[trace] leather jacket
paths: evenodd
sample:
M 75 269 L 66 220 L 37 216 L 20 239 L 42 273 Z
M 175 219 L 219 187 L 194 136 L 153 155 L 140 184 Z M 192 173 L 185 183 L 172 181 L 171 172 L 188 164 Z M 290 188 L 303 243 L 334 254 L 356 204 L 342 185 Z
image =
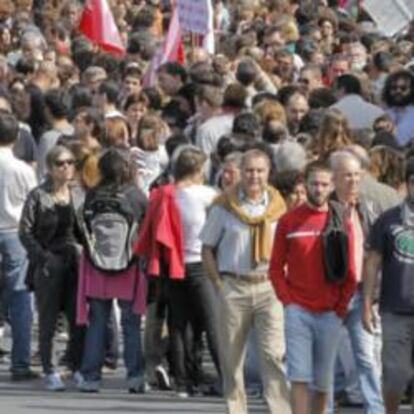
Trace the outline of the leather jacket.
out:
M 37 267 L 43 265 L 47 257 L 50 247 L 52 241 L 58 231 L 58 226 L 59 222 L 55 207 L 55 202 L 52 196 L 52 182 L 46 181 L 31 191 L 28 196 L 25 203 L 19 225 L 19 237 L 28 254 L 29 260 L 29 267 L 27 277 L 27 284 L 30 286 L 33 280 L 33 276 Z M 80 234 L 82 215 L 82 210 L 85 196 L 84 191 L 81 187 L 74 185 L 71 189 L 71 204 L 74 210 L 75 216 L 75 224 L 77 228 L 75 233 Z M 80 248 L 80 239 L 79 244 L 75 247 Z
M 373 200 L 363 196 L 364 195 L 360 195 L 357 203 L 355 207 L 361 220 L 362 230 L 363 228 L 364 237 L 367 237 L 369 233 L 372 226 L 381 213 L 381 209 L 379 205 Z M 332 193 L 331 199 L 335 201 L 339 201 L 336 193 Z

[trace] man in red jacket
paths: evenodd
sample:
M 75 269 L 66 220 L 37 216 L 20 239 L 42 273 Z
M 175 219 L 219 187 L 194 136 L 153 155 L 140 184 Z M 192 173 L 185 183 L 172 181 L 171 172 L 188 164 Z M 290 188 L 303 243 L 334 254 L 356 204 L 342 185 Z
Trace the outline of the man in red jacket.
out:
M 285 307 L 285 327 L 287 354 L 288 378 L 292 382 L 291 392 L 292 414 L 307 414 L 311 405 L 309 388 L 313 389 L 312 414 L 324 414 L 327 407 L 327 393 L 333 380 L 335 358 L 342 321 L 346 314 L 348 303 L 356 287 L 354 259 L 350 257 L 348 261 L 348 275 L 343 283 L 335 283 L 328 281 L 325 273 L 322 234 L 327 225 L 330 207 L 328 200 L 333 188 L 332 173 L 329 167 L 323 163 L 316 161 L 309 164 L 305 172 L 305 177 L 308 196 L 308 202 L 287 213 L 280 219 L 276 232 L 270 269 L 270 276 L 277 295 Z M 349 235 L 349 252 L 353 251 L 353 236 L 350 230 Z M 346 220 L 347 230 L 351 228 Z

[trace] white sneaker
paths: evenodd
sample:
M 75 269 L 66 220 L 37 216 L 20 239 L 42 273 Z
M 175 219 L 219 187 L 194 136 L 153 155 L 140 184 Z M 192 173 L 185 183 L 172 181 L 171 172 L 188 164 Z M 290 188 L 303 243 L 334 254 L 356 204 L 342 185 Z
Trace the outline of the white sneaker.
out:
M 189 393 L 186 391 L 179 391 L 176 393 L 177 397 L 184 399 L 189 398 Z
M 50 391 L 61 391 L 65 390 L 65 385 L 62 380 L 60 374 L 56 373 L 54 373 L 46 375 L 45 380 L 45 388 Z
M 80 385 L 83 381 L 83 377 L 80 371 L 75 371 L 72 376 L 72 379 L 76 387 L 79 387 Z

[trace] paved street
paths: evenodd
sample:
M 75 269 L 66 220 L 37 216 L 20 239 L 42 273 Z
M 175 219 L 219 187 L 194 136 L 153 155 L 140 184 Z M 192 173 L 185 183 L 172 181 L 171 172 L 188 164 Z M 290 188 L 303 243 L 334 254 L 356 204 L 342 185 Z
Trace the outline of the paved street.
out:
M 106 374 L 102 391 L 98 394 L 83 394 L 76 391 L 70 383 L 67 391 L 60 393 L 45 392 L 42 388 L 42 381 L 38 380 L 31 383 L 24 383 L 18 384 L 10 382 L 8 376 L 5 365 L 0 365 L 0 412 L 18 414 L 68 414 L 89 413 L 112 414 L 146 413 L 150 414 L 173 413 L 191 414 L 220 413 L 224 412 L 222 400 L 214 398 L 192 398 L 185 400 L 178 399 L 170 392 L 153 392 L 143 395 L 129 395 L 123 389 L 122 373 L 120 369 L 115 374 Z M 266 413 L 266 409 L 259 399 L 252 400 L 250 414 Z M 344 414 L 363 414 L 362 410 L 344 410 L 339 411 Z M 401 413 L 408 413 L 408 410 L 401 410 Z
M 127 414 L 131 413 L 156 414 L 207 414 L 224 413 L 224 405 L 222 399 L 207 397 L 194 397 L 187 399 L 178 399 L 173 392 L 151 391 L 144 395 L 129 395 L 124 388 L 124 371 L 121 367 L 115 371 L 108 371 L 104 373 L 104 380 L 100 394 L 86 394 L 78 392 L 70 380 L 66 381 L 67 391 L 58 393 L 48 392 L 43 389 L 42 379 L 30 382 L 18 383 L 11 382 L 8 371 L 8 363 L 0 363 L 0 414 L 76 414 L 80 413 L 101 414 Z M 255 398 L 250 401 L 250 414 L 266 413 L 267 411 L 261 399 Z M 337 413 L 344 414 L 363 414 L 363 409 L 342 409 Z M 6 338 L 1 342 L 9 350 L 11 346 L 9 332 Z M 62 352 L 64 342 L 58 340 L 55 347 Z M 407 414 L 411 411 L 402 409 L 400 414 Z M 35 371 L 39 371 L 41 367 L 35 367 Z

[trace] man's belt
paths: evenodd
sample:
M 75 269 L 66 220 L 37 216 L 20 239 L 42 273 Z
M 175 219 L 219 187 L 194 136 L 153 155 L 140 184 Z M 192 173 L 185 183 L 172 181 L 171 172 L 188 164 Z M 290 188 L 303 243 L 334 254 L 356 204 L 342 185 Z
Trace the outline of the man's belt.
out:
M 259 284 L 265 282 L 269 280 L 268 274 L 259 274 L 255 275 L 249 274 L 238 274 L 230 272 L 224 272 L 223 271 L 222 276 L 226 277 L 246 283 L 251 284 Z

